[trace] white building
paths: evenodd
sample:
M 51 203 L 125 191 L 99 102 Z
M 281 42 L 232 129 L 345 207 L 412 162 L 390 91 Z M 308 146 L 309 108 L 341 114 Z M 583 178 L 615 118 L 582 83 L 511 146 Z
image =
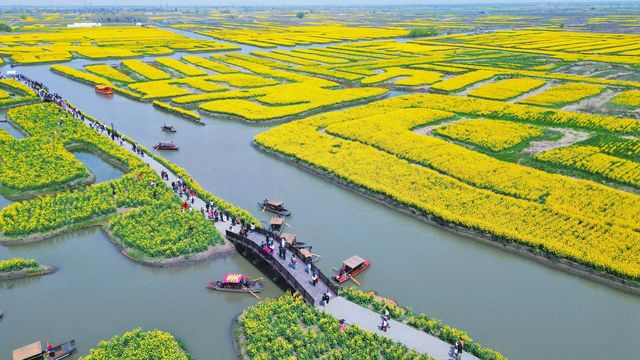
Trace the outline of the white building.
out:
M 103 25 L 100 23 L 73 23 L 71 24 L 67 24 L 67 27 L 72 28 L 91 27 L 99 27 Z

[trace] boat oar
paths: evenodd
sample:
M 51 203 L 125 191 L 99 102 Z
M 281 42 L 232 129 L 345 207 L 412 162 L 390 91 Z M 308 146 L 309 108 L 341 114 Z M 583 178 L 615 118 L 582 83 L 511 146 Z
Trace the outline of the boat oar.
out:
M 257 294 L 252 291 L 251 291 L 249 287 L 245 287 L 248 289 L 249 293 L 253 295 L 255 297 L 260 301 L 261 299 Z
M 353 281 L 356 285 L 361 286 L 363 286 L 352 276 L 348 275 L 348 278 Z M 339 272 L 337 268 L 333 267 L 332 268 L 335 272 Z
M 255 282 L 263 279 L 263 277 L 259 277 L 253 280 L 251 281 Z

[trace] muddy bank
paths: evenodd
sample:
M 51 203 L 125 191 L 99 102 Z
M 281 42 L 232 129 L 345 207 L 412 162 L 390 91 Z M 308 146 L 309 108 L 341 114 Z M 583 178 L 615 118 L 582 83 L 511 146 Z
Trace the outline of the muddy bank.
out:
M 38 268 L 32 268 L 15 271 L 0 273 L 0 281 L 5 280 L 12 280 L 24 278 L 29 277 L 40 276 L 54 273 L 57 269 L 55 267 L 46 265 L 39 265 Z

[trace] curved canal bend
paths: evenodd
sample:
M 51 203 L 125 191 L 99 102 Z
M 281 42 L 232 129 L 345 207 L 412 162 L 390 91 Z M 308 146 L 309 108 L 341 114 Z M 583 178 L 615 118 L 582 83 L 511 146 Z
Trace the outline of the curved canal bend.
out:
M 270 127 L 205 117 L 206 126 L 200 126 L 155 109 L 150 105 L 118 96 L 107 98 L 95 95 L 91 87 L 51 73 L 48 65 L 15 68 L 20 72 L 41 81 L 85 111 L 150 148 L 156 141 L 170 138 L 182 147 L 179 152 L 163 153 L 166 158 L 187 169 L 203 187 L 267 220 L 255 203 L 266 196 L 283 198 L 295 214 L 287 222 L 302 241 L 313 243 L 315 252 L 324 256 L 318 265 L 327 273 L 344 258 L 357 254 L 372 259 L 374 265 L 358 278 L 366 290 L 373 290 L 470 333 L 474 339 L 515 359 L 640 358 L 640 349 L 633 346 L 640 331 L 640 298 L 539 264 L 432 226 L 371 201 L 255 150 L 251 145 L 252 137 Z M 137 326 L 169 330 L 184 341 L 196 359 L 209 359 L 213 351 L 219 359 L 233 359 L 231 320 L 247 306 L 256 302 L 253 297 L 208 292 L 204 287 L 207 282 L 233 270 L 256 275 L 259 271 L 239 254 L 184 268 L 159 269 L 142 266 L 125 259 L 98 229 L 87 229 L 34 244 L 16 247 L 0 247 L 0 258 L 17 256 L 32 257 L 61 269 L 55 275 L 0 284 L 0 308 L 6 315 L 0 322 L 0 352 L 4 355 L 14 348 L 38 339 L 61 341 L 76 337 L 82 355 L 99 341 Z M 274 283 L 267 283 L 263 296 L 273 297 L 282 293 Z M 161 133 L 160 125 L 173 122 L 179 131 L 175 134 Z M 78 67 L 91 61 L 74 59 L 69 65 Z M 10 203 L 0 197 L 0 207 Z

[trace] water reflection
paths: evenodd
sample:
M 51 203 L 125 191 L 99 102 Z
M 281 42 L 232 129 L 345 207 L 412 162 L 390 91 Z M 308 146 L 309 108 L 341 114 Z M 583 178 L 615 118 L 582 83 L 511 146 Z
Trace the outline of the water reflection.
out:
M 119 178 L 123 175 L 122 171 L 109 163 L 97 155 L 93 153 L 82 151 L 75 151 L 73 153 L 79 161 L 81 161 L 96 177 L 95 183 L 98 183 L 113 180 Z

